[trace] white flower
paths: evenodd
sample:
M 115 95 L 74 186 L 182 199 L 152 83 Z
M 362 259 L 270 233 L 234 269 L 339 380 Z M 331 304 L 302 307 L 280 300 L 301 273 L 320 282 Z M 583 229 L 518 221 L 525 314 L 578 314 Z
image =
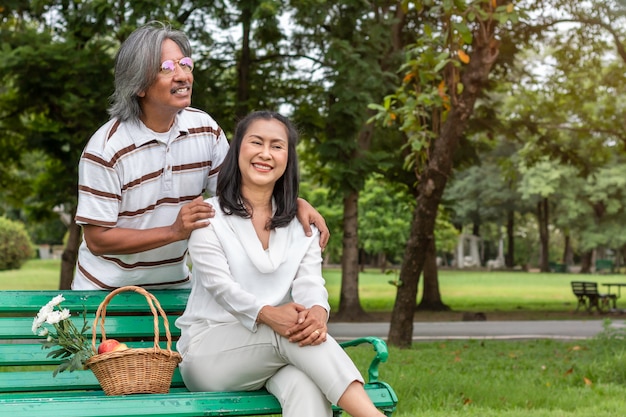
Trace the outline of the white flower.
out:
M 62 301 L 65 301 L 65 299 L 62 294 L 60 294 L 56 296 L 46 305 L 52 307 L 59 305 Z
M 32 331 L 36 334 L 38 328 L 39 329 L 40 328 L 42 324 L 46 322 L 48 315 L 53 311 L 53 307 L 49 305 L 44 305 L 40 310 L 35 318 L 34 318 L 32 327 Z
M 37 315 L 45 318 L 47 315 L 48 314 L 53 311 L 53 306 L 48 303 L 48 304 L 45 305 L 41 307 L 41 308 Z
M 76 327 L 74 323 L 70 320 L 71 316 L 70 310 L 66 308 L 61 308 L 60 304 L 66 299 L 60 294 L 41 307 L 32 324 L 32 329 L 33 333 L 41 337 L 45 337 L 44 348 L 55 348 L 54 355 L 61 355 L 65 358 L 53 373 L 53 377 L 59 372 L 66 370 L 70 371 L 83 368 L 85 361 L 94 354 L 92 347 L 87 337 L 84 333 L 89 327 L 87 323 L 85 311 L 83 314 L 84 323 L 81 331 Z M 52 327 L 43 325 L 49 323 Z
M 49 304 L 47 304 L 43 306 L 42 307 L 38 313 L 38 316 L 43 318 L 44 322 L 48 314 L 53 311 L 54 308 L 55 307 Z
M 58 310 L 50 312 L 47 316 L 45 322 L 49 324 L 54 324 L 58 323 L 63 320 L 68 319 L 71 315 L 69 310 L 67 309 L 61 309 L 63 310 Z
M 36 316 L 33 321 L 32 328 L 32 330 L 33 334 L 37 334 L 37 331 L 42 323 L 39 322 L 39 316 Z
M 64 309 L 61 311 L 54 311 L 54 307 L 59 305 L 62 302 L 66 300 L 61 293 L 50 300 L 46 305 L 42 306 L 40 310 L 35 318 L 33 322 L 32 329 L 33 333 L 37 335 L 37 330 L 45 323 L 54 324 L 60 321 L 70 317 L 70 313 L 68 309 Z
M 63 316 L 62 311 L 54 311 L 47 315 L 46 323 L 50 324 L 54 324 L 59 323 L 62 319 L 63 321 Z
M 64 320 L 70 318 L 71 316 L 70 310 L 66 308 L 65 308 L 61 310 L 61 320 Z

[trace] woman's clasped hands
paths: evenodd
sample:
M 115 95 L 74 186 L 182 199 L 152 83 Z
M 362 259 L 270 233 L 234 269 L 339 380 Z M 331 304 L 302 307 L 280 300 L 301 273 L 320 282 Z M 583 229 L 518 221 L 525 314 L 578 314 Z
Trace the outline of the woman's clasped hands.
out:
M 316 345 L 323 343 L 327 340 L 327 325 L 328 313 L 325 308 L 316 305 L 308 309 L 301 305 L 294 302 L 275 307 L 269 306 L 264 306 L 259 313 L 258 322 L 268 325 L 276 332 L 282 336 L 288 338 L 290 342 L 299 344 L 299 346 Z

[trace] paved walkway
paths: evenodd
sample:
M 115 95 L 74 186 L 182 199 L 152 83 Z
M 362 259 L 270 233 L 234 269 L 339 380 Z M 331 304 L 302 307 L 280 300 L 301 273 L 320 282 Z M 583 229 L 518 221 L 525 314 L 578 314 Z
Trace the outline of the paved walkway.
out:
M 413 341 L 426 341 L 464 339 L 522 340 L 527 339 L 541 339 L 574 340 L 590 338 L 596 335 L 603 330 L 603 320 L 548 320 L 546 321 L 474 321 L 414 323 L 413 336 Z M 368 335 L 381 337 L 386 340 L 389 330 L 389 323 L 329 323 L 329 333 L 339 340 L 345 340 Z M 626 322 L 622 320 L 613 320 L 612 327 L 626 329 Z

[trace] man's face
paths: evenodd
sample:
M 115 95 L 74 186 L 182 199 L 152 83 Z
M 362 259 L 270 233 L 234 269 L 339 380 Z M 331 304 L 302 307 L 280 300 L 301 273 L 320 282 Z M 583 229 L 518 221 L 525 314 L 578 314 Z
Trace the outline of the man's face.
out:
M 178 45 L 170 39 L 166 39 L 162 44 L 161 53 L 161 62 L 168 60 L 174 61 L 173 70 L 170 74 L 159 73 L 154 83 L 147 89 L 139 94 L 142 111 L 142 121 L 149 127 L 161 125 L 166 120 L 171 123 L 177 112 L 191 105 L 193 74 L 190 72 L 185 72 L 179 62 L 184 56 Z

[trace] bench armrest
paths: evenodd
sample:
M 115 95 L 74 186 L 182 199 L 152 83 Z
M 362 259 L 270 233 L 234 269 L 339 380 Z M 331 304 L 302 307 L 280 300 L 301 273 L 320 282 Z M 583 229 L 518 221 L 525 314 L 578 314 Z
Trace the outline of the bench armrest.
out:
M 377 337 L 369 336 L 339 343 L 342 348 L 356 346 L 367 343 L 371 344 L 376 354 L 372 360 L 368 369 L 368 382 L 378 382 L 379 373 L 378 369 L 379 363 L 388 361 L 388 349 L 385 341 Z

